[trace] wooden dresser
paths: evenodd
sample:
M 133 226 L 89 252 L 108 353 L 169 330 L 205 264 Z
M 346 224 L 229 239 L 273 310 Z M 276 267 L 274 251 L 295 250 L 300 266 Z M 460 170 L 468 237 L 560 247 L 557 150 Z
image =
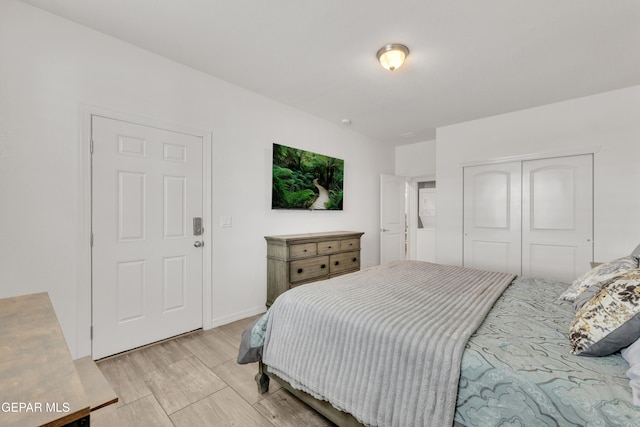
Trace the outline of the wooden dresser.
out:
M 267 308 L 271 305 L 280 294 L 291 288 L 302 284 L 321 280 L 360 270 L 360 239 L 364 232 L 343 231 L 329 232 L 272 236 L 265 236 L 267 243 Z
M 77 427 L 90 425 L 90 412 L 116 402 L 118 398 L 108 384 L 93 361 L 88 357 L 73 361 L 47 292 L 0 299 L 0 387 L 1 393 L 0 426 L 44 426 L 51 427 L 66 426 Z

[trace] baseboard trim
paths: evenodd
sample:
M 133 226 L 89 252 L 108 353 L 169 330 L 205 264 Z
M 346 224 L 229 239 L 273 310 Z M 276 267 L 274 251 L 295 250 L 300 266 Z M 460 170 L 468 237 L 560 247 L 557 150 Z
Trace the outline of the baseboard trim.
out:
M 230 315 L 211 319 L 211 328 L 213 328 L 228 324 L 238 320 L 264 313 L 266 312 L 266 306 L 260 306 L 240 312 L 236 313 Z

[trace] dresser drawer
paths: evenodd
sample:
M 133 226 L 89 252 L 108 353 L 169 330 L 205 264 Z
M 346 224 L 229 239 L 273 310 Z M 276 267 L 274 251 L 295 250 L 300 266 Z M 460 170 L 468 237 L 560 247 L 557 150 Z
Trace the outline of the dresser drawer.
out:
M 341 246 L 341 242 L 337 240 L 335 241 L 318 242 L 317 246 L 318 254 L 327 254 L 334 253 L 340 250 Z
M 360 249 L 360 239 L 354 239 L 356 238 L 352 239 L 348 239 L 342 240 L 340 242 L 340 250 L 342 251 L 349 250 L 353 250 Z
M 329 256 L 320 256 L 313 258 L 294 261 L 290 261 L 290 283 L 298 282 L 321 277 L 328 276 L 330 268 L 329 265 Z
M 355 270 L 359 269 L 360 265 L 360 251 L 352 251 L 354 252 L 349 252 L 331 255 L 329 261 L 331 274 L 339 273 L 343 271 L 351 270 Z
M 313 256 L 317 255 L 317 243 L 306 243 L 304 244 L 295 244 L 290 246 L 290 250 L 289 255 L 291 259 L 296 258 L 301 258 L 306 257 Z

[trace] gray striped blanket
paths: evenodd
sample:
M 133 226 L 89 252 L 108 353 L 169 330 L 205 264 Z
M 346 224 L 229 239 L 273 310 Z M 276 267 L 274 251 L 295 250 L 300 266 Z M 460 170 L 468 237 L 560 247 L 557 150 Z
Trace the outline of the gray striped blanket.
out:
M 328 402 L 338 409 L 350 413 L 367 426 L 450 426 L 453 422 L 462 353 L 469 337 L 481 323 L 495 301 L 514 278 L 512 274 L 489 272 L 414 261 L 402 261 L 374 267 L 336 278 L 297 287 L 281 295 L 271 307 L 265 336 L 263 360 L 271 371 L 297 388 Z

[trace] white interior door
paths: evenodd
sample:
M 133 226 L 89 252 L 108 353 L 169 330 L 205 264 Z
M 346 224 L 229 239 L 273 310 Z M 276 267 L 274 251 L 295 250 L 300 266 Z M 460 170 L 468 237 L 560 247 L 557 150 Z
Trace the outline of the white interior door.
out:
M 406 255 L 406 185 L 406 178 L 393 175 L 381 175 L 380 244 L 380 262 L 383 264 L 397 260 L 405 259 Z
M 92 116 L 93 153 L 92 158 L 92 323 L 93 327 L 92 356 L 96 359 L 202 327 L 203 255 L 200 236 L 195 235 L 192 218 L 203 217 L 203 142 L 201 137 L 100 117 Z
M 523 162 L 523 223 L 526 228 L 523 234 L 523 252 L 522 257 L 523 275 L 544 277 L 566 282 L 571 282 L 580 274 L 589 269 L 589 264 L 593 256 L 592 228 L 593 218 L 593 200 L 592 155 L 580 155 Z
M 510 272 L 516 274 L 521 274 L 521 161 L 496 164 L 464 167 L 464 266 L 474 268 L 492 271 Z

